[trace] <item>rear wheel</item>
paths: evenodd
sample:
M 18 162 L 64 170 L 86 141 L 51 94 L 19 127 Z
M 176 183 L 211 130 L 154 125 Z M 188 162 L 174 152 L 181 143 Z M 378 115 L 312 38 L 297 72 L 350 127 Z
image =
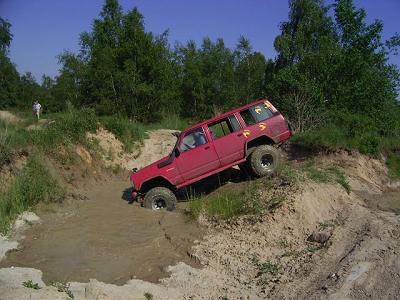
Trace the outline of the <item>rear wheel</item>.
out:
M 166 210 L 171 211 L 175 208 L 177 200 L 175 195 L 170 189 L 163 187 L 155 187 L 147 192 L 144 198 L 144 206 L 149 209 L 156 210 Z
M 254 174 L 259 177 L 268 176 L 273 175 L 276 171 L 280 163 L 280 155 L 278 150 L 272 146 L 268 145 L 263 145 L 257 147 L 250 156 L 249 160 L 251 169 Z

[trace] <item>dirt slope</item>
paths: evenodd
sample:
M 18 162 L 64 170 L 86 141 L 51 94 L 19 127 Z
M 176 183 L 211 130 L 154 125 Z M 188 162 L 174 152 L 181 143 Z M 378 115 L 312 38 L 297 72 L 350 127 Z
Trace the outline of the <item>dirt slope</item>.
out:
M 135 167 L 139 169 L 167 155 L 171 152 L 176 141 L 176 137 L 171 134 L 176 130 L 159 129 L 148 133 L 149 137 L 143 141 L 143 145 L 137 144 L 136 146 L 136 150 L 131 153 L 126 153 L 124 150 L 123 144 L 110 132 L 101 127 L 95 134 L 88 133 L 88 138 L 97 140 L 103 152 L 102 158 L 107 166 L 118 166 L 126 170 L 130 170 Z

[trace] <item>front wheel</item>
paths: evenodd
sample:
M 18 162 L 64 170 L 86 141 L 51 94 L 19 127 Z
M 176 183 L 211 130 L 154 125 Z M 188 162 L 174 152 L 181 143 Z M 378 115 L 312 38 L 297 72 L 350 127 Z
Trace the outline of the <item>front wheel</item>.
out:
M 170 189 L 163 187 L 156 187 L 154 188 L 153 188 L 147 192 L 144 198 L 144 206 L 149 209 L 156 210 L 166 210 L 171 211 L 174 209 L 176 205 L 177 199 L 175 195 Z
M 258 177 L 269 176 L 273 175 L 276 171 L 280 163 L 280 155 L 278 150 L 272 146 L 268 145 L 263 145 L 257 147 L 250 156 L 250 166 L 253 173 Z

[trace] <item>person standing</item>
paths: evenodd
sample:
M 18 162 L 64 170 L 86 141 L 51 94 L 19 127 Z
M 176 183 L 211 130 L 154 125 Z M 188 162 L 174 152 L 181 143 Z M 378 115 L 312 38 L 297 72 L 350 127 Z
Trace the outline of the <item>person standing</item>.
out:
M 33 111 L 34 115 L 36 115 L 38 121 L 40 119 L 41 105 L 38 101 L 35 101 L 33 105 Z

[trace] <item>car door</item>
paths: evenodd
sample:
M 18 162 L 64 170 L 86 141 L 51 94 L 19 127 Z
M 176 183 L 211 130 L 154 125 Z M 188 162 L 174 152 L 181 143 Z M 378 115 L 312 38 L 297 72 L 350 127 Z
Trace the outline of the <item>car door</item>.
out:
M 221 167 L 235 162 L 243 158 L 244 158 L 244 148 L 245 138 L 243 135 L 243 131 L 234 113 L 231 115 L 214 122 L 208 124 L 208 126 L 213 142 L 216 152 L 221 162 Z
M 199 127 L 185 133 L 180 142 L 178 148 L 180 153 L 176 160 L 179 172 L 186 181 L 190 180 L 215 170 L 219 168 L 220 162 L 214 147 L 213 143 L 208 140 L 205 134 L 203 127 Z

